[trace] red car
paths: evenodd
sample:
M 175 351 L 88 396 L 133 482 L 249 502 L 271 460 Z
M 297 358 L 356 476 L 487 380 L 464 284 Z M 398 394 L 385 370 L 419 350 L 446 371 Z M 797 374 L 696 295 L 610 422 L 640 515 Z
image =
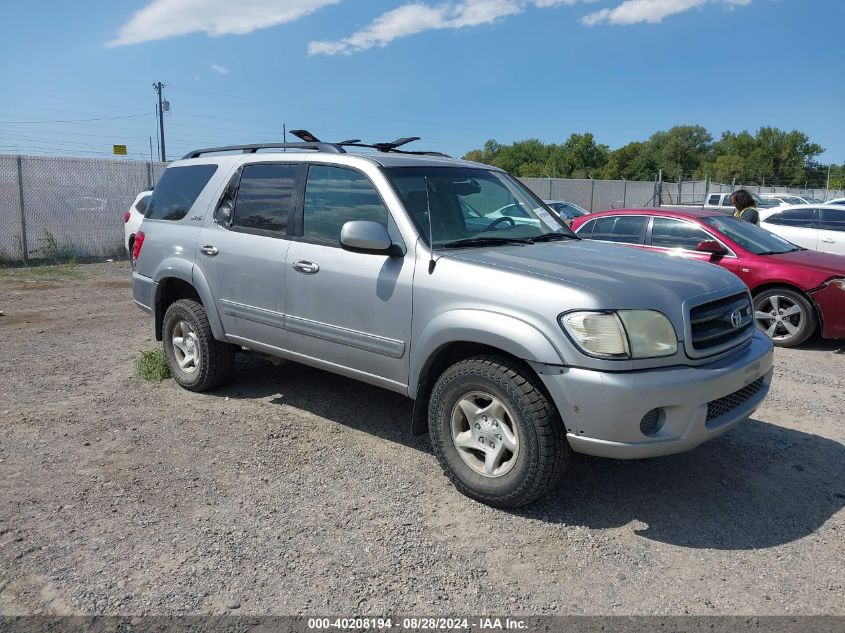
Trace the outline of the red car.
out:
M 595 213 L 575 219 L 571 228 L 582 238 L 614 242 L 720 265 L 734 273 L 744 281 L 753 293 L 756 324 L 771 337 L 776 345 L 787 347 L 799 345 L 820 328 L 823 338 L 845 338 L 845 257 L 804 249 L 752 224 L 715 211 L 696 210 L 640 209 L 623 209 Z

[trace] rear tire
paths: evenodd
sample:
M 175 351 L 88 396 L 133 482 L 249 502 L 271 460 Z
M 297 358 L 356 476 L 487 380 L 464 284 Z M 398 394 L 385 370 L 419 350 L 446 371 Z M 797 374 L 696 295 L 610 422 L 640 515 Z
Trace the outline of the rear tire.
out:
M 465 359 L 449 367 L 436 381 L 429 404 L 429 430 L 435 454 L 448 477 L 461 493 L 482 503 L 501 508 L 513 508 L 527 504 L 542 496 L 560 481 L 571 452 L 560 416 L 529 369 L 507 359 L 489 356 Z
M 201 392 L 217 387 L 230 377 L 234 366 L 235 346 L 215 340 L 202 303 L 189 299 L 180 299 L 171 304 L 166 311 L 163 322 L 163 344 L 166 358 L 173 378 L 179 385 L 190 391 Z
M 817 327 L 817 320 L 815 310 L 810 301 L 801 293 L 785 287 L 769 288 L 755 296 L 753 301 L 755 322 L 758 328 L 769 336 L 775 345 L 781 347 L 792 347 L 802 344 L 814 333 Z

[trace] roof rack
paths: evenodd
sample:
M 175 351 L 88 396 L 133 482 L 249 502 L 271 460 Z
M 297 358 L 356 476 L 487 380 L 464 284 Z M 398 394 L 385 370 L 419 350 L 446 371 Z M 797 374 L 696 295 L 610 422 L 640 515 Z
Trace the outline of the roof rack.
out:
M 224 152 L 239 151 L 246 153 L 255 153 L 259 150 L 264 149 L 288 149 L 311 150 L 335 153 L 346 153 L 340 145 L 336 144 L 320 142 L 299 142 L 287 143 L 281 142 L 279 143 L 268 143 L 226 146 L 199 149 L 190 152 L 183 157 L 185 159 L 197 158 L 205 154 Z
M 357 147 L 373 149 L 385 153 L 396 153 L 414 155 L 426 155 L 444 157 L 449 157 L 446 153 L 431 151 L 411 151 L 397 149 L 401 146 L 420 139 L 419 137 L 404 137 L 391 142 L 387 142 L 368 144 L 363 143 L 358 139 L 350 139 L 335 143 L 322 141 L 306 130 L 291 130 L 290 133 L 303 140 L 300 142 L 285 142 L 239 145 L 205 148 L 192 151 L 183 156 L 183 160 L 197 158 L 205 154 L 239 151 L 243 153 L 254 153 L 262 149 L 281 149 L 312 150 L 320 152 L 337 153 L 346 153 L 345 147 Z

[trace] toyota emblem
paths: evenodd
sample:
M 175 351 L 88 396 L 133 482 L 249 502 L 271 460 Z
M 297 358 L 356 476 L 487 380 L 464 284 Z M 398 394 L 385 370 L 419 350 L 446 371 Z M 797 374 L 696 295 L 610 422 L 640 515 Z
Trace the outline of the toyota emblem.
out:
M 737 309 L 732 312 L 731 317 L 731 322 L 734 328 L 738 328 L 741 326 L 743 317 L 742 313 L 740 309 Z

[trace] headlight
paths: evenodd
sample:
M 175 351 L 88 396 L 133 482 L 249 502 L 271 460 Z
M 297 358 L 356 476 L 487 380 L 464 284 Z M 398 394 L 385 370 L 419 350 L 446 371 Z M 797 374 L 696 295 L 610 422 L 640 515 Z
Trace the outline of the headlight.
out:
M 649 358 L 673 355 L 677 350 L 677 338 L 674 328 L 666 316 L 656 311 L 644 310 L 623 310 L 616 312 L 575 312 L 561 315 L 559 322 L 564 329 L 582 350 L 589 355 L 608 358 Z
M 829 280 L 828 284 L 836 287 L 840 290 L 845 291 L 845 279 L 834 279 L 830 281 Z

